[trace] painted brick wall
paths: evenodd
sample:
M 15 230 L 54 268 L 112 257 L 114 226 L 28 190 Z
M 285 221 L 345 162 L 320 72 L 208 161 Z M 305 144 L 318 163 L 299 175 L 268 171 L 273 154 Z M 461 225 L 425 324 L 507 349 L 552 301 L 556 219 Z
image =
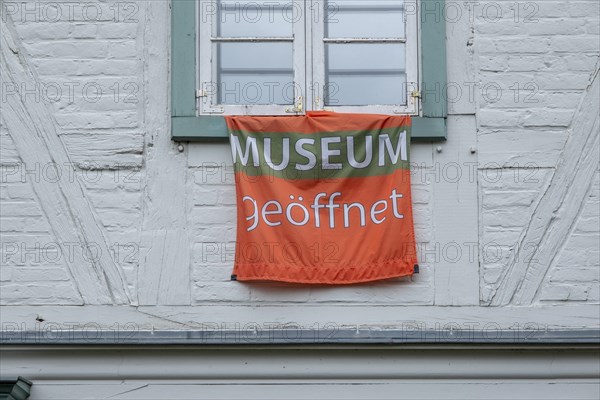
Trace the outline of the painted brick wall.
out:
M 484 304 L 489 302 L 524 230 L 532 216 L 556 211 L 551 209 L 536 209 L 562 158 L 580 156 L 565 151 L 565 144 L 569 134 L 582 134 L 570 129 L 579 109 L 583 94 L 598 67 L 598 24 L 599 6 L 593 2 L 552 1 L 528 3 L 494 2 L 482 3 L 481 8 L 489 11 L 488 18 L 475 19 L 475 40 L 478 50 L 480 95 L 477 115 L 481 170 L 479 182 L 481 213 L 480 224 L 482 242 L 490 244 L 481 259 L 481 299 Z M 599 241 L 598 232 L 599 221 L 591 210 L 598 195 L 598 186 L 592 182 L 587 182 L 585 201 L 570 206 L 581 210 L 567 236 L 555 245 L 560 246 L 549 272 L 535 297 L 536 301 L 593 301 L 598 298 L 599 260 L 597 250 Z M 522 257 L 534 261 L 538 243 L 526 243 Z M 577 261 L 567 261 L 575 246 L 579 255 Z M 580 231 L 579 224 L 585 224 L 589 231 Z M 504 251 L 497 257 L 496 246 Z M 565 261 L 569 264 L 567 273 Z
M 116 3 L 104 2 L 93 3 L 5 2 L 3 6 L 3 18 L 12 17 L 28 60 L 40 77 L 37 85 L 18 83 L 19 93 L 51 106 L 61 140 L 67 150 L 72 164 L 24 163 L 4 125 L 2 133 L 3 196 L 8 196 L 2 207 L 2 272 L 3 278 L 2 301 L 11 304 L 83 304 L 64 262 L 76 252 L 85 252 L 84 242 L 60 243 L 52 233 L 44 214 L 37 205 L 42 200 L 35 195 L 31 187 L 32 182 L 43 180 L 59 183 L 78 181 L 82 183 L 98 217 L 107 232 L 107 239 L 114 256 L 132 286 L 135 280 L 137 262 L 132 256 L 139 248 L 141 178 L 139 173 L 143 162 L 144 142 L 141 72 L 139 34 L 143 26 L 139 23 L 123 22 Z M 4 81 L 4 96 L 12 96 L 13 87 Z M 15 254 L 13 243 L 20 245 Z
M 576 143 L 569 147 L 568 138 L 586 134 L 579 121 L 597 118 L 584 107 L 599 100 L 587 91 L 598 68 L 599 31 L 597 1 L 565 1 L 452 3 L 463 12 L 457 20 L 446 10 L 450 83 L 463 89 L 461 95 L 451 100 L 448 143 L 412 145 L 414 168 L 413 180 L 415 223 L 422 271 L 412 279 L 339 288 L 299 287 L 269 283 L 248 285 L 229 281 L 235 238 L 235 204 L 229 151 L 224 144 L 184 144 L 181 152 L 170 140 L 168 110 L 169 16 L 167 3 L 102 1 L 70 7 L 57 3 L 62 16 L 54 22 L 56 6 L 43 2 L 5 3 L 3 18 L 12 18 L 20 44 L 19 51 L 39 77 L 39 86 L 20 88 L 20 95 L 3 86 L 3 96 L 37 96 L 55 119 L 46 122 L 56 128 L 71 165 L 26 164 L 4 120 L 0 131 L 2 178 L 0 183 L 2 239 L 1 303 L 7 305 L 82 305 L 84 301 L 70 269 L 64 242 L 55 250 L 56 237 L 40 204 L 51 200 L 35 193 L 35 179 L 55 180 L 62 185 L 78 184 L 92 208 L 87 223 L 97 222 L 131 296 L 131 305 L 194 306 L 211 304 L 272 305 L 418 305 L 432 308 L 451 305 L 480 306 L 513 304 L 494 300 L 519 276 L 518 265 L 512 261 L 521 240 L 537 237 L 526 228 L 561 205 L 572 211 L 559 216 L 571 219 L 550 261 L 531 274 L 541 282 L 528 306 L 599 303 L 599 259 L 598 172 L 578 192 L 579 203 L 566 204 L 548 191 L 554 178 L 562 173 L 566 160 L 579 156 Z M 475 224 L 448 221 L 454 213 L 471 217 Z M 456 180 L 449 176 L 451 163 L 458 163 L 461 177 Z M 541 246 L 535 240 L 518 254 L 522 257 Z M 173 239 L 177 254 L 165 256 L 158 246 L 168 251 Z M 454 256 L 448 245 L 455 240 L 461 254 Z M 69 251 L 85 251 L 78 242 Z M 595 124 L 590 140 L 599 135 Z M 573 167 L 586 168 L 584 161 Z

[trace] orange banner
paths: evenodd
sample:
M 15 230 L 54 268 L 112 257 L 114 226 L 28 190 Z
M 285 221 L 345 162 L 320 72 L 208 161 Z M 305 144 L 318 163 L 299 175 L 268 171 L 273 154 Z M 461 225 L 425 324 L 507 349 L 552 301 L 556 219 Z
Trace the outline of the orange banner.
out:
M 329 112 L 309 112 L 306 116 L 284 117 L 226 117 L 230 136 L 236 176 L 237 215 L 237 235 L 236 258 L 232 278 L 242 281 L 265 280 L 318 284 L 348 284 L 406 276 L 415 273 L 416 257 L 410 185 L 409 150 L 411 117 L 362 114 L 341 114 Z

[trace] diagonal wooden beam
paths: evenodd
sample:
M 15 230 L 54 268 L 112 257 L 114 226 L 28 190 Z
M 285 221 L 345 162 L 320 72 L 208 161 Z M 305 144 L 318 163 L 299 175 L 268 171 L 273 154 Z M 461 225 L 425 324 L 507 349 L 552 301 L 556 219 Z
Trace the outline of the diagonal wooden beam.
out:
M 586 199 L 590 185 L 597 170 L 600 159 L 599 148 L 599 133 L 600 86 L 597 66 L 591 83 L 588 87 L 575 114 L 569 130 L 569 136 L 549 186 L 535 209 L 530 221 L 519 240 L 519 244 L 511 259 L 507 270 L 490 304 L 497 306 L 512 304 L 517 305 L 531 305 L 550 267 L 569 236 Z M 530 257 L 532 245 L 537 250 Z
M 72 246 L 76 244 L 78 249 L 86 249 L 90 246 L 97 250 L 97 256 L 90 257 L 81 250 L 71 252 L 65 260 L 84 302 L 88 304 L 130 304 L 127 287 L 120 270 L 112 258 L 102 226 L 98 219 L 81 183 L 78 179 L 62 179 L 52 182 L 46 179 L 32 179 L 31 184 L 46 217 L 59 244 Z M 36 101 L 36 96 L 22 96 L 18 94 L 5 95 L 1 107 L 1 118 L 8 130 L 14 142 L 20 157 L 26 167 L 33 169 L 36 165 L 55 165 L 59 168 L 68 168 L 72 165 L 66 150 L 58 134 L 59 129 L 49 104 L 42 101 Z M 29 65 L 21 49 L 23 49 L 10 16 L 5 15 L 0 23 L 1 49 L 0 74 L 4 85 L 11 84 L 18 88 L 23 86 L 29 88 L 38 87 L 39 80 L 35 71 Z

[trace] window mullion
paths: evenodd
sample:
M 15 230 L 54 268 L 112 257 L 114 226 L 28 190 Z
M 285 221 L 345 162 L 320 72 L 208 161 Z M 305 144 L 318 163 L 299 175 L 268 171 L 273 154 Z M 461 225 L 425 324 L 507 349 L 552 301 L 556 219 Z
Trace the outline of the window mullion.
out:
M 301 49 L 304 53 L 304 62 L 303 67 L 305 75 L 303 84 L 303 88 L 305 100 L 305 111 L 311 111 L 315 109 L 314 101 L 316 96 L 314 92 L 313 81 L 313 46 L 313 30 L 314 18 L 313 18 L 315 10 L 313 10 L 314 2 L 310 0 L 308 1 L 304 1 L 304 15 L 308 16 L 304 19 L 304 34 L 305 48 Z
M 298 107 L 301 102 L 302 105 L 302 109 L 300 113 L 304 113 L 307 107 L 306 92 L 306 54 L 305 50 L 306 46 L 306 35 L 305 18 L 307 10 L 306 9 L 306 2 L 295 0 L 293 1 L 300 7 L 301 13 L 299 20 L 293 22 L 293 33 L 294 37 L 293 42 L 293 57 L 294 79 L 293 102 L 295 107 Z
M 321 110 L 324 106 L 325 69 L 324 43 L 323 39 L 325 34 L 324 26 L 326 17 L 325 8 L 320 0 L 317 6 L 320 7 L 317 11 L 313 11 L 318 18 L 310 18 L 312 53 L 310 60 L 311 76 L 311 82 L 307 83 L 311 91 L 311 109 L 316 110 Z

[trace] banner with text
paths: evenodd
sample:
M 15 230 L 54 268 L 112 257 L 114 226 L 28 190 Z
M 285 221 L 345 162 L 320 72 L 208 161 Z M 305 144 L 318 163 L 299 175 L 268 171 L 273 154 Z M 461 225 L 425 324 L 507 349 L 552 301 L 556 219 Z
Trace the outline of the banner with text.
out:
M 349 284 L 412 275 L 415 271 L 416 257 L 410 184 L 409 149 L 411 117 L 364 114 L 347 114 L 328 112 L 309 112 L 306 116 L 280 117 L 226 116 L 235 168 L 237 207 L 237 239 L 235 264 L 232 278 L 242 281 L 265 280 L 320 284 Z

